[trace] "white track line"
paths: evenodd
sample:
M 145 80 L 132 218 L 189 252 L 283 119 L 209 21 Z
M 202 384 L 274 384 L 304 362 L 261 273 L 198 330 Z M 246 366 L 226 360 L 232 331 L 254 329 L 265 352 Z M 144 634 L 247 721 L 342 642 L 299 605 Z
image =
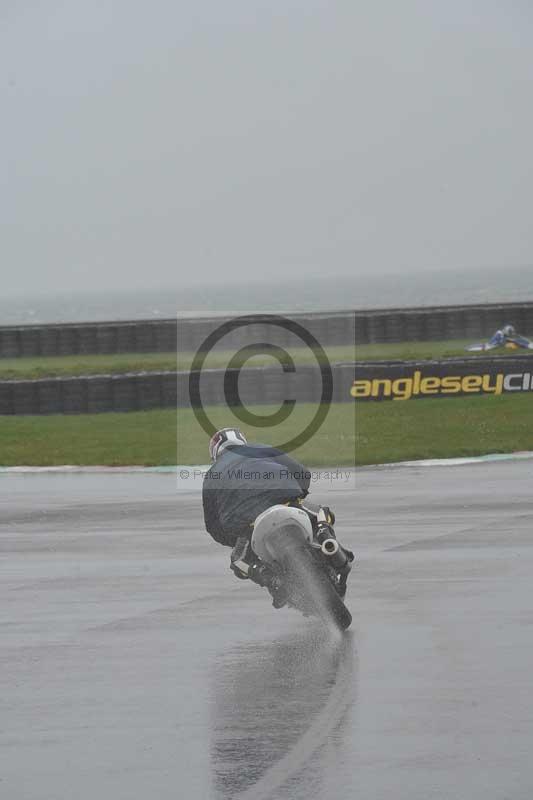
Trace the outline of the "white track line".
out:
M 207 470 L 210 465 L 158 466 L 153 467 L 135 466 L 92 466 L 63 465 L 42 467 L 34 466 L 24 466 L 0 467 L 0 474 L 10 473 L 21 474 L 44 473 L 90 473 L 100 474 L 139 473 L 177 473 L 180 469 L 191 470 Z M 455 458 L 433 459 L 425 459 L 378 464 L 370 464 L 355 469 L 392 469 L 402 467 L 432 467 L 453 466 L 500 461 L 533 459 L 533 451 L 520 451 L 506 454 L 490 454 L 479 456 Z M 353 469 L 350 467 L 344 467 L 340 468 L 335 466 L 328 469 Z M 321 467 L 322 470 L 327 471 L 327 467 Z
M 22 466 L 4 467 L 0 466 L 0 474 L 5 473 L 30 474 L 35 473 L 53 473 L 74 474 L 78 473 L 83 474 L 87 473 L 92 474 L 146 473 L 175 473 L 181 468 L 178 466 L 162 466 L 154 467 L 132 466 L 90 466 L 68 465 L 63 465 L 59 466 L 47 466 L 43 467 L 33 466 Z
M 487 463 L 501 461 L 522 460 L 533 459 L 533 451 L 522 451 L 506 454 L 490 454 L 479 456 L 453 458 L 433 459 L 425 459 L 369 465 L 362 466 L 360 469 L 374 468 L 385 469 L 408 467 L 430 467 L 459 466 L 480 463 Z

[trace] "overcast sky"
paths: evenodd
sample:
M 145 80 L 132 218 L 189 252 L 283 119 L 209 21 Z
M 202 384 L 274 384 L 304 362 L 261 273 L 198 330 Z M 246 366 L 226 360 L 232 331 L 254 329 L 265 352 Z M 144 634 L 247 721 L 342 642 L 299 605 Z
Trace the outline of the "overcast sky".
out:
M 1 160 L 5 161 L 1 186 L 1 292 L 189 284 L 241 279 L 330 274 L 372 273 L 533 263 L 533 7 L 528 0 L 367 1 L 309 0 L 155 0 L 149 3 L 132 0 L 4 0 L 0 7 Z

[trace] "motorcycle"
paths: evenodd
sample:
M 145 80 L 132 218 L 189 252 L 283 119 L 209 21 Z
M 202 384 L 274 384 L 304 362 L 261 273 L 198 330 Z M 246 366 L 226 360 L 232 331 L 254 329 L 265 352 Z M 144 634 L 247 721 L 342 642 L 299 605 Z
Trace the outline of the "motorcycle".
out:
M 274 570 L 287 591 L 287 604 L 299 610 L 306 616 L 319 616 L 326 625 L 332 624 L 343 630 L 348 629 L 353 619 L 343 600 L 346 589 L 346 582 L 354 555 L 343 549 L 335 538 L 330 535 L 315 538 L 310 519 L 306 512 L 300 509 L 283 505 L 274 505 L 259 515 L 255 522 L 251 540 L 252 548 L 262 561 Z

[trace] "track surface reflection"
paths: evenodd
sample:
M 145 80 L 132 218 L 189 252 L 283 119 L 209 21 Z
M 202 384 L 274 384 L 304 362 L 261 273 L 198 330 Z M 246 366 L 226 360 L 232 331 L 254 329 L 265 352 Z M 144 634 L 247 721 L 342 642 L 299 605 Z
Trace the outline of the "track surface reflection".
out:
M 94 800 L 95 796 L 132 800 L 258 798 L 319 800 L 336 796 L 406 800 L 530 798 L 533 787 L 533 701 L 530 671 L 533 655 L 531 587 L 533 576 L 533 460 L 456 467 L 360 470 L 354 484 L 315 484 L 313 493 L 336 510 L 338 535 L 359 557 L 346 599 L 355 619 L 349 634 L 336 637 L 291 610 L 274 611 L 265 592 L 230 576 L 227 553 L 203 533 L 198 483 L 179 484 L 169 475 L 0 475 L 0 704 L 0 795 L 18 800 Z

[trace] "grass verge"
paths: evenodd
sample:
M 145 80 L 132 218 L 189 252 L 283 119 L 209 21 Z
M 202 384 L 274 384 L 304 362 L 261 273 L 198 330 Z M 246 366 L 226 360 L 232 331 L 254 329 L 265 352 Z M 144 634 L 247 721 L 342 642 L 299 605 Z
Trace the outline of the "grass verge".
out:
M 476 456 L 491 453 L 506 453 L 533 449 L 533 396 L 525 394 L 512 395 L 425 399 L 406 401 L 391 401 L 356 404 L 356 464 L 385 463 L 406 460 Z
M 361 361 L 378 360 L 399 360 L 403 361 L 440 359 L 456 357 L 485 358 L 495 356 L 533 356 L 533 351 L 519 348 L 513 349 L 503 347 L 487 352 L 470 353 L 465 350 L 466 346 L 473 343 L 473 339 L 465 340 L 461 339 L 439 342 L 408 342 L 392 344 L 377 344 L 359 345 L 355 348 L 356 359 Z
M 438 398 L 336 405 L 332 407 L 324 425 L 306 444 L 294 451 L 295 456 L 310 466 L 351 465 L 355 462 L 359 465 L 419 459 L 483 455 L 533 449 L 533 398 L 529 394 L 456 398 Z M 0 417 L 0 465 L 165 465 L 206 463 L 207 437 L 189 410 L 159 410 L 118 414 L 35 417 Z M 242 425 L 251 439 L 277 444 L 304 428 L 316 410 L 315 406 L 300 405 L 281 427 L 257 429 Z M 223 426 L 233 422 L 226 408 L 216 407 L 207 410 L 214 425 Z M 272 414 L 272 406 L 254 408 L 255 413 Z
M 82 465 L 149 465 L 204 464 L 208 461 L 207 445 L 209 436 L 201 429 L 190 409 L 180 409 L 116 414 L 10 417 L 0 416 L 0 466 L 27 465 L 31 466 Z M 294 451 L 296 457 L 313 466 L 335 465 L 353 465 L 355 436 L 354 425 L 354 404 L 333 404 L 322 427 L 306 444 Z M 251 439 L 280 445 L 305 428 L 318 409 L 314 404 L 300 404 L 286 422 L 273 428 L 253 429 L 246 425 L 240 426 Z M 221 427 L 231 424 L 239 424 L 225 406 L 205 409 L 214 425 Z M 253 408 L 255 414 L 271 415 L 275 409 L 271 406 L 257 406 Z
M 46 377 L 57 377 L 114 373 L 119 374 L 130 372 L 186 370 L 191 367 L 193 353 L 139 353 L 121 354 L 48 357 L 29 357 L 14 359 L 0 359 L 0 379 L 34 379 Z M 465 356 L 472 357 L 485 357 L 489 355 L 511 355 L 533 356 L 533 351 L 502 348 L 486 353 L 467 353 L 464 348 L 471 340 L 454 340 L 445 342 L 411 342 L 395 344 L 376 344 L 352 346 L 341 346 L 324 348 L 330 362 L 361 360 L 426 360 Z M 226 367 L 234 351 L 214 351 L 207 356 L 205 367 Z M 288 351 L 297 364 L 312 364 L 316 361 L 312 351 L 306 348 L 289 348 Z M 247 366 L 275 365 L 279 362 L 266 355 L 258 355 L 248 361 Z
M 58 377 L 101 374 L 120 374 L 130 372 L 187 370 L 191 367 L 194 353 L 140 353 L 73 356 L 43 357 L 28 357 L 13 359 L 0 359 L 0 379 L 35 379 L 47 377 Z M 338 346 L 325 349 L 330 362 L 354 360 L 354 346 Z M 206 368 L 226 367 L 235 351 L 214 351 L 207 356 L 205 364 Z M 312 350 L 305 348 L 287 348 L 288 352 L 297 364 L 312 364 L 317 362 Z M 247 362 L 247 366 L 278 365 L 277 361 L 267 355 L 254 356 Z

